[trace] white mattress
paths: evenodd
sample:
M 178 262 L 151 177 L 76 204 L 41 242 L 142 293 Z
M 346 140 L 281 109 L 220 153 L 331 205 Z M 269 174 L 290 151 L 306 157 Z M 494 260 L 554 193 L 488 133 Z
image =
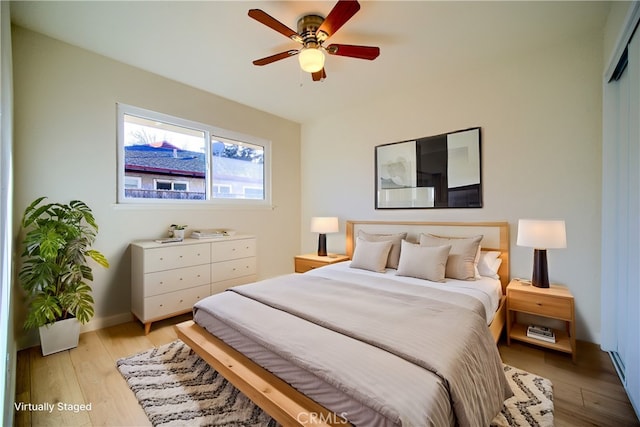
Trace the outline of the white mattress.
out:
M 475 298 L 481 302 L 485 309 L 487 325 L 491 323 L 499 306 L 502 295 L 502 288 L 500 280 L 483 276 L 479 279 L 470 281 L 451 279 L 447 278 L 444 282 L 434 282 L 422 279 L 396 275 L 396 270 L 392 269 L 387 269 L 385 273 L 381 273 L 355 268 L 350 268 L 351 261 L 346 261 L 329 265 L 309 271 L 303 274 L 344 280 L 344 275 L 349 274 L 349 280 L 355 283 L 362 282 L 366 282 L 366 278 L 370 276 L 380 276 L 384 274 L 385 278 L 396 280 L 403 283 L 419 286 L 426 286 L 434 288 L 468 295 Z

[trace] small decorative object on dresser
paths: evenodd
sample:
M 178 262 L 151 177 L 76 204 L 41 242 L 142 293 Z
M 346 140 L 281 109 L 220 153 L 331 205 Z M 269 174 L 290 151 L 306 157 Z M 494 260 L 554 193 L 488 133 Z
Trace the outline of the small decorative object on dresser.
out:
M 335 263 L 349 260 L 349 257 L 346 255 L 335 255 L 331 254 L 327 256 L 319 256 L 314 253 L 301 255 L 296 256 L 294 260 L 296 273 L 303 273 L 316 268 Z
M 131 246 L 132 260 L 132 314 L 145 325 L 145 334 L 149 333 L 152 322 L 189 312 L 197 301 L 205 297 L 222 291 L 229 287 L 252 282 L 257 279 L 256 258 L 256 240 L 254 236 L 246 235 L 237 235 L 211 240 L 185 239 L 181 242 L 159 243 L 153 240 L 132 242 Z
M 576 361 L 575 313 L 574 298 L 567 287 L 556 285 L 551 285 L 547 288 L 539 288 L 513 279 L 507 287 L 507 331 L 508 345 L 513 340 L 518 340 L 571 354 L 574 362 Z M 522 313 L 550 319 L 565 321 L 565 329 L 561 330 L 544 327 L 518 323 L 517 313 Z
M 185 230 L 187 226 L 188 225 L 182 225 L 172 224 L 169 229 L 169 231 L 170 237 L 184 239 L 185 235 Z

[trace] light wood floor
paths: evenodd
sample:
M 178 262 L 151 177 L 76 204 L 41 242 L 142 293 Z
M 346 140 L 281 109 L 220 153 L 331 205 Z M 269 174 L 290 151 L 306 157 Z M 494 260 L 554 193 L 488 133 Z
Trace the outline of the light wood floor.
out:
M 140 426 L 151 425 L 116 367 L 115 360 L 176 340 L 172 325 L 190 318 L 186 315 L 153 324 L 151 333 L 145 337 L 142 324 L 132 322 L 97 331 L 82 334 L 78 348 L 43 357 L 38 346 L 18 353 L 16 402 L 33 403 L 51 403 L 57 407 L 52 413 L 37 411 L 15 411 L 15 426 L 88 426 L 92 425 L 119 426 Z M 498 346 L 504 362 L 527 371 L 549 378 L 554 386 L 555 426 L 640 426 L 639 422 L 619 381 L 608 355 L 592 344 L 580 342 L 578 348 L 578 361 L 574 365 L 569 356 L 513 342 L 509 348 L 503 342 Z M 69 404 L 91 404 L 91 411 L 58 411 L 58 402 Z

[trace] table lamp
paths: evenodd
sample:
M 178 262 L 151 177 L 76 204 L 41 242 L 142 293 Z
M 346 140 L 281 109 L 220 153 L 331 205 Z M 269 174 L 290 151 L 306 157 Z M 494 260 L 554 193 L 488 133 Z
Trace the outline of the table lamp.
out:
M 311 217 L 311 232 L 319 233 L 318 242 L 318 249 L 317 256 L 327 256 L 326 243 L 326 233 L 334 233 L 339 231 L 338 217 Z
M 533 286 L 544 288 L 548 288 L 549 286 L 547 261 L 546 250 L 556 248 L 566 248 L 566 233 L 564 220 L 542 220 L 520 219 L 518 223 L 517 244 L 519 246 L 530 247 L 534 248 L 533 277 L 531 282 Z

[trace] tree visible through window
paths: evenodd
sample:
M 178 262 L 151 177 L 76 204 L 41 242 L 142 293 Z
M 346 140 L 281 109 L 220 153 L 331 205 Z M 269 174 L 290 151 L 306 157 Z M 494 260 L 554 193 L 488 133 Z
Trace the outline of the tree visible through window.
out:
M 119 202 L 166 200 L 195 200 L 212 201 L 219 200 L 223 203 L 231 203 L 244 200 L 248 203 L 268 203 L 269 172 L 267 158 L 269 151 L 269 142 L 209 126 L 129 106 L 118 104 L 119 186 Z

